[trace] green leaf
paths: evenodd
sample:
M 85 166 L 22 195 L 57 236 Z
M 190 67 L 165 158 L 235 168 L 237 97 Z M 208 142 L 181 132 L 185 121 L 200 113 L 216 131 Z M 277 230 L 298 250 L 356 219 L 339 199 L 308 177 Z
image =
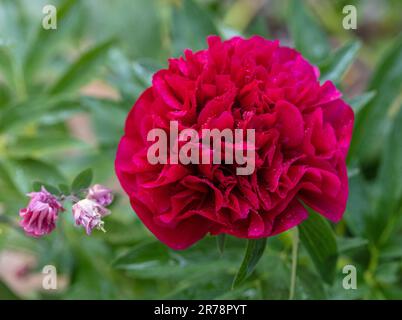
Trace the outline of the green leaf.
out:
M 174 8 L 172 22 L 172 34 L 173 54 L 177 56 L 181 55 L 186 48 L 190 48 L 195 51 L 205 48 L 206 45 L 205 40 L 208 35 L 214 35 L 218 34 L 216 27 L 209 15 L 192 0 L 180 1 L 178 6 Z
M 266 247 L 266 243 L 267 239 L 263 238 L 261 239 L 252 239 L 248 240 L 246 252 L 242 263 L 234 279 L 232 287 L 234 288 L 239 285 L 248 277 L 249 277 L 254 270 L 258 262 L 262 256 L 264 252 Z
M 84 2 L 79 1 L 89 8 L 87 16 L 80 19 L 81 23 L 86 22 L 85 32 L 97 40 L 104 39 L 114 36 L 118 37 L 119 41 L 119 48 L 125 52 L 130 54 L 130 58 L 147 57 L 165 61 L 170 54 L 168 53 L 170 42 L 167 38 L 170 26 L 170 8 L 173 4 L 173 1 L 135 0 L 106 1 L 100 5 L 94 0 Z M 103 26 L 100 33 L 100 26 Z M 86 2 L 90 2 L 89 6 Z M 109 14 L 113 11 L 113 15 Z
M 385 150 L 379 172 L 379 179 L 378 179 L 380 186 L 382 202 L 383 202 L 379 209 L 382 211 L 387 211 L 391 213 L 395 212 L 397 208 L 398 202 L 402 195 L 402 146 L 401 142 L 402 126 L 402 101 L 401 106 L 392 128 L 387 142 L 386 143 Z
M 12 94 L 10 88 L 4 83 L 0 83 L 0 109 L 6 106 L 10 103 L 10 101 L 12 98 Z
M 241 287 L 236 290 L 230 290 L 230 285 L 232 278 L 231 274 L 219 273 L 211 274 L 206 277 L 203 272 L 199 275 L 194 274 L 190 279 L 184 279 L 180 281 L 175 285 L 173 290 L 166 295 L 162 296 L 162 299 L 172 300 L 189 299 L 216 299 L 220 300 L 225 299 L 250 299 L 250 295 L 254 298 L 259 292 L 250 286 L 253 284 L 247 284 L 247 287 Z
M 45 97 L 37 97 L 27 101 L 10 106 L 0 110 L 0 131 L 5 132 L 5 131 L 19 133 L 21 128 L 24 128 L 27 124 L 34 123 L 53 124 L 62 121 L 71 116 L 75 113 L 83 111 L 83 106 L 76 100 L 66 99 L 62 97 L 53 98 Z
M 20 298 L 13 292 L 8 288 L 8 286 L 1 281 L 0 282 L 0 300 L 20 300 Z
M 68 150 L 81 149 L 88 146 L 80 140 L 71 137 L 65 136 L 45 136 L 39 136 L 37 137 L 23 137 L 16 139 L 14 143 L 7 146 L 7 154 L 17 157 L 27 157 L 25 156 L 38 157 L 68 151 Z
M 270 37 L 270 31 L 266 22 L 266 16 L 263 14 L 259 14 L 261 15 L 257 15 L 251 22 L 250 25 L 246 28 L 245 33 L 250 36 L 255 35 L 259 35 L 263 37 Z
M 301 242 L 307 250 L 318 272 L 326 283 L 330 284 L 334 281 L 336 268 L 336 264 L 338 256 L 337 244 L 334 232 L 326 219 L 315 212 L 310 211 L 309 218 L 302 223 L 299 227 Z
M 386 144 L 378 175 L 378 183 L 380 192 L 379 200 L 376 207 L 375 216 L 372 222 L 374 227 L 377 231 L 381 231 L 379 240 L 383 242 L 387 241 L 390 236 L 393 229 L 395 229 L 396 221 L 399 217 L 399 215 L 402 210 L 401 206 L 402 192 L 402 146 L 401 142 L 402 126 L 402 101 L 401 106 L 391 129 L 388 140 Z
M 376 91 L 370 91 L 365 93 L 364 93 L 361 95 L 355 97 L 347 101 L 349 103 L 353 110 L 356 116 L 365 106 L 367 106 L 370 101 L 375 97 L 376 93 Z
M 223 272 L 231 268 L 233 264 L 233 259 L 239 256 L 232 250 L 226 250 L 225 255 L 219 259 L 219 253 L 211 247 L 215 245 L 215 239 L 211 239 L 206 239 L 199 243 L 184 251 L 175 251 L 168 248 L 160 242 L 148 241 L 139 244 L 117 258 L 113 264 L 114 268 L 125 270 L 130 276 L 143 279 L 184 279 L 191 281 L 195 278 L 204 278 L 210 276 L 215 273 Z
M 220 234 L 216 237 L 218 252 L 219 250 L 220 254 L 223 254 L 225 246 L 226 235 L 224 234 Z
M 43 187 L 49 192 L 54 195 L 58 195 L 60 194 L 60 190 L 56 187 L 53 186 L 49 184 L 38 181 L 34 181 L 32 187 L 33 187 L 33 191 L 39 192 L 42 188 Z
M 89 187 L 92 181 L 93 177 L 93 173 L 92 169 L 89 168 L 79 173 L 73 181 L 71 186 L 71 190 L 76 193 L 81 191 L 81 190 Z
M 11 177 L 13 172 L 9 172 L 2 161 L 0 161 L 0 198 L 1 200 L 5 200 L 9 202 L 15 202 L 15 200 L 20 198 L 22 194 L 16 185 Z
M 370 103 L 357 116 L 352 143 L 350 151 L 350 155 L 357 155 L 364 163 L 369 165 L 377 162 L 383 150 L 386 138 L 390 131 L 395 113 L 391 111 L 395 102 L 397 108 L 401 102 L 402 96 L 402 33 L 396 40 L 388 51 L 383 57 L 381 62 L 378 66 L 375 71 L 368 89 L 377 91 L 377 93 Z
M 128 103 L 132 103 L 132 101 L 136 100 L 141 93 L 152 84 L 152 77 L 155 72 L 163 68 L 163 65 L 149 58 L 142 59 L 138 59 L 134 62 L 128 59 L 120 50 L 112 49 L 109 55 L 107 79 L 112 86 L 119 90 L 119 92 L 124 101 Z
M 25 95 L 25 80 L 23 77 L 23 72 L 21 64 L 17 57 L 17 52 L 16 48 L 4 45 L 0 43 L 0 76 L 5 80 L 1 84 L 2 86 L 8 88 L 10 93 L 14 90 L 15 98 L 20 98 Z M 2 89 L 3 93 L 6 90 Z
M 169 258 L 169 252 L 167 248 L 161 244 L 157 242 L 149 242 L 140 244 L 117 258 L 113 263 L 115 267 L 123 269 L 140 269 L 146 266 L 150 267 L 160 263 L 168 262 Z
M 317 277 L 316 273 L 305 265 L 300 264 L 302 265 L 298 265 L 297 275 L 298 281 L 296 284 L 296 293 L 300 290 L 304 295 L 307 295 L 307 299 L 318 300 L 322 300 L 327 299 L 327 294 L 325 290 L 324 283 L 321 281 L 317 281 Z M 296 295 L 297 298 L 300 295 L 296 294 Z
M 338 251 L 339 253 L 343 253 L 355 250 L 364 247 L 368 244 L 368 240 L 367 239 L 359 238 L 346 238 L 341 237 L 337 238 Z
M 61 4 L 57 7 L 57 22 L 58 26 L 57 30 L 45 30 L 40 23 L 36 37 L 30 46 L 25 57 L 24 68 L 25 73 L 28 80 L 32 78 L 33 73 L 39 68 L 41 64 L 48 56 L 56 43 L 64 39 L 63 34 L 69 29 L 66 23 L 67 18 L 72 10 L 74 6 L 77 2 L 77 0 L 63 0 Z
M 336 51 L 328 60 L 323 63 L 323 66 L 320 66 L 320 70 L 321 74 L 320 80 L 323 82 L 329 80 L 334 82 L 339 83 L 349 67 L 353 62 L 355 57 L 361 46 L 360 42 L 356 41 L 348 43 L 344 46 Z
M 114 40 L 109 40 L 104 42 L 99 45 L 92 48 L 86 52 L 76 61 L 72 64 L 55 84 L 50 88 L 49 92 L 52 94 L 71 92 L 79 88 L 88 81 L 93 74 L 94 70 L 103 57 L 104 58 L 109 49 L 114 42 Z
M 68 185 L 64 184 L 60 184 L 59 183 L 58 188 L 64 196 L 65 195 L 69 195 L 70 193 L 70 189 Z
M 380 257 L 381 260 L 388 260 L 386 261 L 393 260 L 397 260 L 401 261 L 402 257 L 402 248 L 400 244 L 402 243 L 402 236 L 397 234 L 395 234 L 385 245 L 385 246 L 381 248 Z
M 5 76 L 3 77 L 8 81 L 9 85 L 14 81 L 13 76 L 13 68 L 14 62 L 10 51 L 8 47 L 4 45 L 0 44 L 0 75 L 1 73 Z
M 31 159 L 18 159 L 8 158 L 10 159 L 3 160 L 3 164 L 13 182 L 14 185 L 19 189 L 22 194 L 25 194 L 31 191 L 32 183 L 34 181 L 46 181 L 47 184 L 52 185 L 56 185 L 60 183 L 66 181 L 62 175 L 55 166 L 49 163 L 42 161 Z
M 86 99 L 85 104 L 89 109 L 91 113 L 91 121 L 96 133 L 97 142 L 102 145 L 106 145 L 115 148 L 124 130 L 124 123 L 127 116 L 127 110 L 121 107 L 121 103 L 117 103 L 111 101 L 94 99 L 90 98 L 91 99 Z
M 330 51 L 330 47 L 325 34 L 323 32 L 315 20 L 307 10 L 305 6 L 305 2 L 297 0 L 291 0 L 289 5 L 288 24 L 290 28 L 290 32 L 296 48 L 309 60 L 313 63 L 317 63 L 325 59 L 328 55 Z

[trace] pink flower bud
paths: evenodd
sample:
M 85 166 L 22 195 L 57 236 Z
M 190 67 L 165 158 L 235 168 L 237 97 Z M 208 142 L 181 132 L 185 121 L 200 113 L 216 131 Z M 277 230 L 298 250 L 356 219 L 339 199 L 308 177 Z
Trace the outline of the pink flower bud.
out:
M 48 234 L 54 230 L 59 211 L 65 211 L 61 204 L 54 195 L 50 194 L 43 186 L 40 192 L 32 192 L 28 194 L 31 199 L 27 207 L 20 210 L 19 214 L 22 219 L 19 224 L 29 236 L 38 237 Z
M 112 190 L 104 186 L 99 184 L 96 184 L 89 188 L 88 192 L 87 199 L 93 200 L 102 206 L 106 206 L 110 205 L 113 200 L 113 195 Z
M 86 232 L 89 236 L 94 228 L 104 231 L 103 227 L 104 223 L 101 219 L 106 215 L 110 214 L 110 211 L 95 201 L 88 199 L 83 199 L 78 202 L 72 206 L 72 210 L 75 222 L 77 226 L 82 225 L 86 230 Z

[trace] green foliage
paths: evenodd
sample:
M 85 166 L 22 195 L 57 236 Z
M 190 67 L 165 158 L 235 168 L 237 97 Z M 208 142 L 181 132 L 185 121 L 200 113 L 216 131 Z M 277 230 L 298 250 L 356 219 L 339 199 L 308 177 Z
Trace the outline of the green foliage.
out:
M 374 73 L 368 88 L 370 90 L 375 90 L 377 94 L 366 108 L 361 112 L 356 120 L 354 138 L 351 152 L 356 152 L 358 157 L 363 162 L 370 165 L 378 160 L 383 149 L 384 143 L 388 134 L 393 121 L 394 114 L 390 109 L 395 101 L 400 104 L 400 99 L 402 88 L 402 34 L 394 42 L 392 46 L 383 57 L 382 60 L 378 65 Z
M 173 54 L 176 56 L 182 55 L 184 49 L 189 48 L 194 51 L 199 50 L 205 47 L 205 40 L 208 35 L 214 35 L 218 34 L 213 22 L 207 13 L 192 0 L 186 0 L 184 1 L 180 1 L 178 7 L 174 7 L 172 18 L 172 34 L 173 42 L 172 40 Z
M 299 226 L 301 242 L 306 248 L 323 280 L 331 285 L 335 279 L 336 265 L 338 254 L 338 250 L 335 235 L 327 221 L 321 216 L 311 211 L 309 214 L 309 218 Z
M 266 237 L 261 239 L 253 240 L 248 240 L 246 252 L 242 263 L 239 269 L 233 282 L 233 287 L 235 287 L 242 283 L 253 271 L 264 252 L 266 247 Z
M 328 55 L 330 51 L 330 47 L 327 38 L 315 20 L 306 9 L 303 1 L 294 0 L 290 0 L 289 4 L 288 25 L 296 48 L 308 59 L 313 63 L 319 62 L 325 59 Z
M 104 57 L 108 50 L 111 46 L 113 44 L 113 40 L 109 40 L 93 48 L 84 53 L 75 63 L 70 66 L 55 84 L 51 87 L 49 91 L 51 95 L 64 93 L 65 94 L 70 92 L 76 90 L 86 83 L 89 78 L 93 77 L 93 70 L 97 65 L 102 57 Z
M 105 218 L 105 234 L 96 231 L 90 238 L 75 227 L 68 209 L 59 220 L 56 232 L 42 239 L 29 239 L 17 229 L 18 210 L 27 204 L 26 193 L 43 187 L 57 195 L 78 194 L 94 182 L 116 187 L 113 163 L 118 142 L 122 134 L 127 113 L 143 90 L 151 85 L 153 72 L 167 66 L 167 57 L 182 55 L 183 48 L 198 50 L 206 47 L 205 36 L 212 34 L 230 35 L 238 34 L 285 38 L 321 69 L 321 81 L 331 80 L 339 87 L 355 112 L 355 126 L 352 147 L 348 157 L 349 173 L 349 198 L 344 219 L 335 226 L 313 211 L 299 227 L 301 241 L 296 266 L 295 299 L 400 299 L 402 295 L 402 218 L 402 146 L 399 140 L 402 133 L 401 83 L 402 67 L 402 37 L 393 37 L 398 31 L 400 3 L 388 0 L 389 8 L 379 30 L 394 30 L 379 38 L 367 33 L 363 18 L 358 20 L 359 33 L 341 29 L 343 2 L 289 0 L 272 2 L 245 19 L 225 16 L 240 2 L 191 0 L 171 1 L 147 0 L 123 0 L 99 5 L 97 1 L 55 0 L 58 11 L 58 30 L 44 30 L 40 23 L 43 0 L 4 0 L 0 5 L 0 254 L 5 249 L 32 253 L 37 261 L 36 271 L 46 264 L 52 264 L 67 281 L 67 287 L 60 291 L 45 294 L 39 291 L 18 297 L 9 283 L 0 282 L 0 299 L 37 298 L 66 299 L 135 299 L 158 298 L 181 299 L 288 299 L 292 270 L 292 238 L 289 232 L 266 239 L 247 241 L 227 236 L 207 237 L 185 251 L 173 251 L 153 238 L 132 211 L 126 197 L 118 193 L 111 208 L 113 214 Z M 347 264 L 355 265 L 358 272 L 358 290 L 344 290 L 342 268 Z M 95 79 L 113 92 L 112 96 L 88 96 L 82 87 Z M 368 85 L 358 78 L 359 90 L 354 88 L 359 68 L 374 70 Z M 77 131 L 72 125 L 76 116 L 86 119 Z M 357 2 L 358 10 L 363 10 L 364 2 Z M 81 129 L 90 135 L 82 138 Z
M 32 190 L 37 192 L 41 191 L 42 187 L 43 187 L 49 192 L 55 195 L 59 195 L 60 194 L 60 190 L 57 188 L 53 186 L 46 183 L 45 183 L 38 181 L 34 181 L 32 185 Z
M 350 105 L 354 111 L 355 115 L 356 115 L 374 98 L 376 94 L 375 91 L 370 91 L 358 96 L 357 96 L 353 98 L 348 101 Z
M 356 41 L 347 44 L 338 50 L 325 61 L 320 66 L 321 77 L 320 78 L 321 81 L 325 81 L 330 80 L 337 84 L 340 82 L 342 77 L 345 73 L 352 63 L 360 47 L 360 43 Z
M 226 239 L 226 235 L 225 234 L 221 234 L 217 236 L 217 247 L 220 253 L 223 254 L 225 246 Z
M 74 179 L 71 185 L 71 189 L 73 193 L 78 193 L 82 190 L 88 188 L 92 182 L 93 178 L 93 172 L 91 168 L 88 168 L 77 175 Z

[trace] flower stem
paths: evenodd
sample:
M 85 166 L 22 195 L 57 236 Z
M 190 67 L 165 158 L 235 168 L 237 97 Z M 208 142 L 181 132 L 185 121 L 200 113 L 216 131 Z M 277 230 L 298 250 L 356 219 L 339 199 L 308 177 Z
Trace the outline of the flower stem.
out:
M 299 241 L 299 232 L 297 227 L 295 227 L 292 231 L 292 261 L 291 274 L 291 278 L 289 296 L 289 300 L 293 300 L 295 291 L 296 280 L 297 268 L 298 253 Z

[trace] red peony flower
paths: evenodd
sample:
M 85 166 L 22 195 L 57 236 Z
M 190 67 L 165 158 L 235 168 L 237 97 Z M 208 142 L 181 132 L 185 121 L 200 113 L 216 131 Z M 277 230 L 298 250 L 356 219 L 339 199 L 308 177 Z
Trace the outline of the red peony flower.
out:
M 155 73 L 151 86 L 139 98 L 128 115 L 125 127 L 125 133 L 119 144 L 115 164 L 116 172 L 122 186 L 130 198 L 132 207 L 143 222 L 159 239 L 173 249 L 184 249 L 202 238 L 208 233 L 215 235 L 224 233 L 243 238 L 261 238 L 275 235 L 301 223 L 309 215 L 302 202 L 334 222 L 341 220 L 349 193 L 345 160 L 351 139 L 354 117 L 352 109 L 340 98 L 341 94 L 330 81 L 320 84 L 318 70 L 293 49 L 279 46 L 279 41 L 270 41 L 258 36 L 247 39 L 236 37 L 222 42 L 219 37 L 211 36 L 208 40 L 208 49 L 195 52 L 186 49 L 184 57 L 169 60 L 169 68 Z M 255 169 L 251 175 L 237 175 L 236 170 L 237 164 L 151 164 L 147 158 L 147 151 L 154 142 L 147 140 L 150 129 L 159 128 L 169 133 L 170 121 L 177 121 L 180 129 L 191 128 L 199 132 L 203 129 L 255 129 Z

